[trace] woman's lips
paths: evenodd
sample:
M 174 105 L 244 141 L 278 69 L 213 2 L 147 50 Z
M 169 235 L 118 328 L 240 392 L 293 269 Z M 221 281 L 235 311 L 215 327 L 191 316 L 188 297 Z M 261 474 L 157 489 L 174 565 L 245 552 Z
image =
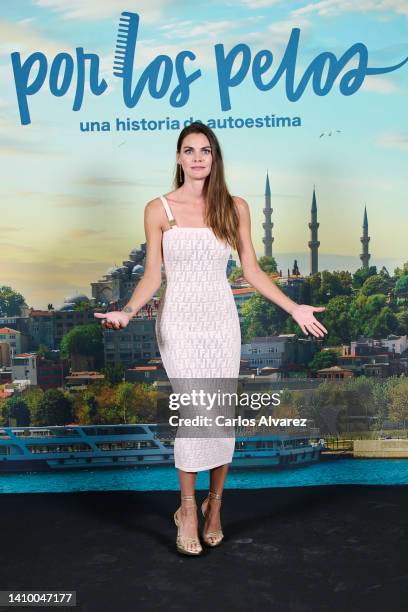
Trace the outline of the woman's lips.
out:
M 194 169 L 204 169 L 204 167 L 202 166 L 195 166 L 190 168 Z

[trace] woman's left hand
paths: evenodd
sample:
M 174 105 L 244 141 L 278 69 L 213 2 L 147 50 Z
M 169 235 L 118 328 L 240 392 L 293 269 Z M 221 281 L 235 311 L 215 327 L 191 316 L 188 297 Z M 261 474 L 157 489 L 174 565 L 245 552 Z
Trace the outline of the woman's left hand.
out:
M 321 312 L 325 310 L 325 307 L 316 307 L 302 304 L 296 306 L 291 313 L 291 315 L 301 328 L 304 334 L 306 335 L 310 332 L 317 337 L 324 337 L 325 332 L 327 335 L 328 331 L 314 316 L 312 312 Z

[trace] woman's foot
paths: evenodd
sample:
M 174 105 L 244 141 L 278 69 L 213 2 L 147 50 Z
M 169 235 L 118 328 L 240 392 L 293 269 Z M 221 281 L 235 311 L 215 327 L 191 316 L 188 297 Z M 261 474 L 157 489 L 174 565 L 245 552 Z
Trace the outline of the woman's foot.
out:
M 208 545 L 214 547 L 219 545 L 224 537 L 221 526 L 220 512 L 222 496 L 210 491 L 207 497 L 202 504 L 201 508 L 203 516 L 205 517 L 205 524 L 202 536 L 204 542 Z
M 173 516 L 178 529 L 177 538 L 177 550 L 183 554 L 194 555 L 199 555 L 202 551 L 202 547 L 198 535 L 198 531 L 197 508 L 194 496 L 182 496 L 181 499 L 182 502 L 180 507 Z

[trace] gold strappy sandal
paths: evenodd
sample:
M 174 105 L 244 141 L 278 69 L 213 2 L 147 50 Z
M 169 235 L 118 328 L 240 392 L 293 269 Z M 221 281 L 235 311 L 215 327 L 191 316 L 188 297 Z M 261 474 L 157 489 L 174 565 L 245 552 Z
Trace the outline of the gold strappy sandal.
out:
M 201 554 L 203 550 L 201 546 L 199 539 L 183 536 L 180 532 L 179 508 L 174 514 L 174 521 L 178 529 L 177 534 L 176 546 L 178 551 L 183 554 L 193 556 L 197 556 Z M 185 496 L 181 496 L 182 501 L 190 501 L 194 500 L 194 504 L 190 504 L 196 506 L 195 499 L 193 495 L 187 495 Z M 200 546 L 197 550 L 191 550 L 187 548 L 187 544 L 199 544 Z
M 222 530 L 216 530 L 205 533 L 202 533 L 202 538 L 205 544 L 209 546 L 214 547 L 220 545 L 224 537 Z M 222 496 L 218 494 L 214 493 L 210 491 L 207 497 L 203 502 L 201 506 L 201 510 L 205 519 L 206 516 L 210 499 L 217 500 L 221 502 Z M 204 504 L 207 502 L 206 507 L 204 511 Z

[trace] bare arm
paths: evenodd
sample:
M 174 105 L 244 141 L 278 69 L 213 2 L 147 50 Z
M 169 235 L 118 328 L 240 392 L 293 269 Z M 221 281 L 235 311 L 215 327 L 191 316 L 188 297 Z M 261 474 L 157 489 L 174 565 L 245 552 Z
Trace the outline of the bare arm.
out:
M 135 316 L 140 309 L 146 304 L 161 286 L 161 274 L 162 256 L 161 251 L 162 235 L 161 218 L 157 200 L 152 200 L 146 205 L 144 213 L 144 224 L 146 239 L 146 255 L 145 270 L 142 278 L 137 285 L 129 301 L 122 310 L 131 317 Z
M 239 247 L 238 251 L 245 279 L 260 293 L 290 314 L 299 325 L 304 333 L 307 334 L 307 327 L 316 336 L 323 336 L 327 330 L 321 323 L 314 318 L 313 311 L 324 311 L 324 307 L 313 307 L 305 305 L 299 305 L 288 297 L 281 290 L 259 266 L 254 248 L 252 242 L 250 212 L 248 204 L 244 199 L 238 197 L 234 197 L 239 215 Z

